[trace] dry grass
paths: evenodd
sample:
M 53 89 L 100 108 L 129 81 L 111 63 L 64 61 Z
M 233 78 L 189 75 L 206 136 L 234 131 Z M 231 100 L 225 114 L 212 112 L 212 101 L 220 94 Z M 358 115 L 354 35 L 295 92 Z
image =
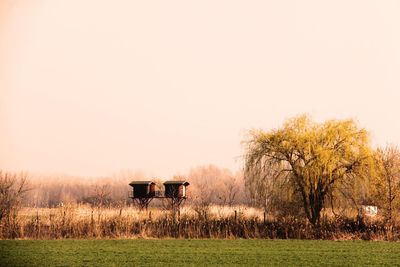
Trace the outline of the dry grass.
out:
M 362 221 L 344 218 L 340 219 L 325 218 L 318 227 L 311 226 L 306 220 L 292 218 L 275 218 L 268 216 L 264 217 L 263 211 L 252 207 L 240 206 L 229 207 L 225 206 L 210 206 L 203 210 L 204 214 L 190 207 L 184 207 L 179 215 L 173 216 L 170 210 L 152 208 L 147 211 L 140 211 L 133 207 L 113 208 L 92 208 L 88 206 L 66 206 L 55 208 L 23 208 L 18 214 L 9 217 L 0 224 L 0 239 L 14 238 L 43 239 L 78 238 L 229 238 L 270 238 L 323 239 L 343 240 L 352 239 L 381 240 L 397 240 L 400 236 L 399 227 L 392 228 L 379 221 L 366 220 Z
M 167 217 L 171 215 L 171 211 L 167 209 L 157 208 L 150 208 L 147 210 L 140 210 L 133 206 L 129 206 L 118 208 L 113 207 L 109 208 L 105 207 L 101 208 L 94 208 L 88 205 L 67 205 L 69 206 L 54 208 L 31 208 L 27 207 L 22 209 L 19 213 L 19 217 L 27 219 L 38 215 L 47 217 L 60 215 L 64 212 L 68 212 L 72 216 L 78 219 L 82 219 L 92 215 L 108 218 L 117 216 L 126 217 L 136 221 L 149 219 L 149 218 L 157 220 L 158 219 Z M 256 218 L 263 219 L 263 210 L 261 209 L 247 206 L 224 206 L 212 205 L 207 208 L 208 219 L 225 219 L 234 216 L 236 210 L 236 212 L 238 217 L 243 218 Z M 194 218 L 199 214 L 191 207 L 185 206 L 182 207 L 180 212 L 181 216 Z

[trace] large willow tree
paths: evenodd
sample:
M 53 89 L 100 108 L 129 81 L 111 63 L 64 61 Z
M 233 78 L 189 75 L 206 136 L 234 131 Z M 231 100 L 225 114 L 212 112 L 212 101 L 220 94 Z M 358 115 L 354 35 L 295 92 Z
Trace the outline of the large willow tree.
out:
M 261 186 L 269 183 L 265 181 L 286 183 L 296 192 L 300 194 L 305 213 L 309 221 L 313 224 L 318 223 L 327 195 L 349 179 L 354 179 L 355 175 L 367 167 L 371 159 L 371 150 L 369 146 L 367 131 L 358 127 L 353 120 L 330 120 L 323 123 L 315 123 L 306 114 L 286 121 L 282 128 L 277 129 L 266 132 L 261 130 L 254 130 L 250 132 L 250 138 L 246 141 L 247 149 L 245 161 L 245 174 L 246 184 L 251 188 L 254 194 L 267 191 Z

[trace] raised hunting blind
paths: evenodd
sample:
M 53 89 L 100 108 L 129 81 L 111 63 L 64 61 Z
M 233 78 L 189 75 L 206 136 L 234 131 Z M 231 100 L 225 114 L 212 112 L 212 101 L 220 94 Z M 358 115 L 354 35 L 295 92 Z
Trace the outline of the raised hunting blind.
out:
M 187 186 L 189 186 L 189 183 L 185 181 L 168 181 L 164 182 L 164 191 L 156 190 L 156 184 L 151 181 L 133 181 L 129 184 L 132 188 L 132 190 L 129 194 L 129 196 L 137 206 L 141 209 L 148 208 L 148 204 L 150 203 L 153 198 L 165 198 L 171 200 L 171 205 L 174 210 L 179 208 L 181 204 L 187 197 Z
M 130 194 L 129 195 L 130 198 L 132 198 L 134 203 L 138 205 L 140 209 L 144 209 L 145 207 L 147 210 L 148 205 L 156 193 L 155 188 L 155 183 L 151 181 L 133 181 L 128 185 L 132 186 L 132 190 Z
M 165 183 L 164 181 L 165 193 L 165 197 L 169 199 L 170 199 L 172 209 L 174 212 L 174 214 L 177 210 L 179 214 L 179 209 L 181 204 L 187 197 L 187 191 L 186 187 L 189 186 L 189 183 L 185 181 L 166 181 Z
M 132 196 L 134 198 L 153 197 L 155 196 L 155 183 L 151 181 L 132 181 L 129 185 L 133 187 Z
M 188 182 L 184 181 L 166 181 L 165 183 L 164 181 L 165 193 L 165 197 L 170 198 L 186 198 L 186 188 L 189 184 Z

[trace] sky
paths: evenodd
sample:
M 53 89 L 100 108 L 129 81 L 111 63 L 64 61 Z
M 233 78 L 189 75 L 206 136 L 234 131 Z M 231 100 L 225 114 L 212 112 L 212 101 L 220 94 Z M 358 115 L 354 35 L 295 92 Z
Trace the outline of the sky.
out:
M 296 1 L 239 1 L 229 0 L 175 1 L 33 0 L 29 1 L 0 0 L 0 168 L 4 170 L 91 176 L 106 176 L 121 170 L 140 170 L 150 176 L 169 177 L 175 174 L 185 173 L 193 166 L 212 164 L 235 171 L 242 168 L 244 149 L 241 143 L 250 129 L 257 128 L 268 130 L 278 127 L 288 118 L 307 112 L 317 121 L 352 118 L 370 132 L 373 146 L 400 145 L 400 1 L 341 0 L 333 1 L 308 0 Z

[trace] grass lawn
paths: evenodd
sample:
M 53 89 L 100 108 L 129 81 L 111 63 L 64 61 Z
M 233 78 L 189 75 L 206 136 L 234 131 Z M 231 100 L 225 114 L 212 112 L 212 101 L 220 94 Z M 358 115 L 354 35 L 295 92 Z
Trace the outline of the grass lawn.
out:
M 269 266 L 273 265 L 284 266 L 292 265 L 301 266 L 319 266 L 323 265 L 350 266 L 356 265 L 361 266 L 371 265 L 384 266 L 400 266 L 400 243 L 364 241 L 313 241 L 291 240 L 175 240 L 171 239 L 161 240 L 51 240 L 47 241 L 37 240 L 0 240 L 0 266 L 152 266 L 167 266 L 190 265 L 196 266 L 227 265 Z

